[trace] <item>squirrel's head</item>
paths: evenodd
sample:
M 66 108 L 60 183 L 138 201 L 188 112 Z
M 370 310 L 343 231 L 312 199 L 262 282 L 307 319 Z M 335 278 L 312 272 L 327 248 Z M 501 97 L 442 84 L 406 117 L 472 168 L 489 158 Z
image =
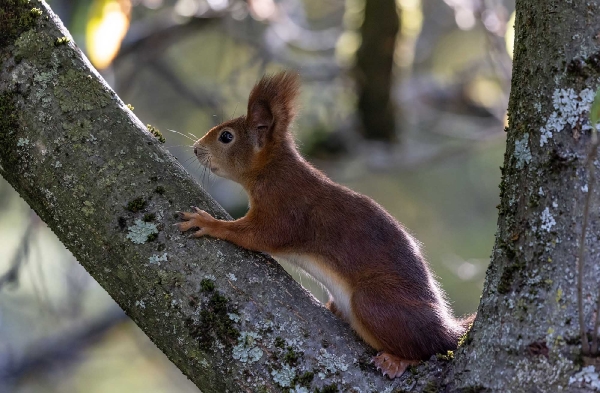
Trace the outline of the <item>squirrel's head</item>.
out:
M 254 87 L 250 93 L 246 115 L 225 122 L 213 128 L 203 137 L 194 144 L 194 151 L 199 161 L 217 175 L 242 183 L 253 177 L 258 175 L 265 166 L 282 147 L 293 146 L 293 139 L 288 129 L 296 113 L 295 103 L 299 90 L 299 79 L 297 75 L 289 72 L 281 72 L 271 76 L 264 76 Z

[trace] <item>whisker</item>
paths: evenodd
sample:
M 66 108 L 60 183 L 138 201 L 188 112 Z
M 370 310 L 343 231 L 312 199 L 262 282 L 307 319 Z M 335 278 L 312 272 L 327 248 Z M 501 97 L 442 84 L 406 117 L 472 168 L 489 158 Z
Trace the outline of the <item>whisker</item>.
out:
M 237 112 L 238 104 L 236 104 L 235 108 L 231 117 L 234 118 L 235 116 L 236 110 Z
M 199 138 L 197 136 L 190 132 L 187 133 L 192 136 L 197 140 L 201 138 Z
M 195 146 L 191 145 L 174 145 L 170 146 L 164 146 L 164 148 L 171 149 L 169 148 L 178 147 L 187 147 L 192 148 Z
M 191 163 L 194 158 L 196 158 L 195 155 L 192 155 L 188 156 L 188 157 L 184 159 L 183 163 Z
M 210 155 L 208 158 L 207 174 L 208 172 L 208 181 L 207 188 L 211 186 L 210 185 L 212 174 L 211 170 L 210 170 L 212 158 Z
M 207 172 L 207 168 L 203 166 L 199 166 L 198 169 L 202 170 L 202 185 L 206 187 L 205 183 L 205 179 L 204 181 Z
M 196 140 L 197 139 L 193 139 L 187 135 L 184 134 L 180 132 L 174 130 L 168 129 L 168 131 L 175 133 L 176 133 L 189 139 L 193 141 L 194 143 Z
M 202 177 L 201 179 L 202 183 L 205 188 L 207 187 L 207 183 L 206 185 L 205 180 L 207 173 L 208 171 L 209 173 L 208 165 L 204 165 L 205 163 L 203 160 L 202 165 L 203 163 L 202 173 Z M 211 159 L 207 157 L 207 160 Z
M 199 159 L 199 163 L 202 165 L 201 172 L 202 176 L 201 177 L 201 182 L 204 187 L 206 187 L 205 180 L 206 175 L 207 167 L 206 163 L 207 157 L 202 157 L 204 158 L 200 161 Z
M 190 164 L 194 161 L 191 160 L 195 157 L 190 157 L 186 159 L 182 162 L 185 164 Z

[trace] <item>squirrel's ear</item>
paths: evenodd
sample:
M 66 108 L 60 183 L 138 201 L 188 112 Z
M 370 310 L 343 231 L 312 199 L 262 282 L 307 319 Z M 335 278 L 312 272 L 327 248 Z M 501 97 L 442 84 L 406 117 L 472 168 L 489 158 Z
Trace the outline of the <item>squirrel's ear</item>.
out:
M 273 124 L 273 116 L 268 106 L 268 103 L 260 100 L 249 104 L 249 108 L 247 120 L 247 123 L 251 131 L 255 137 L 256 143 L 259 148 L 263 147 L 269 132 Z
M 259 131 L 259 141 L 265 142 L 267 138 L 276 137 L 287 132 L 288 127 L 295 116 L 296 112 L 296 101 L 299 90 L 299 75 L 286 71 L 270 76 L 265 76 L 255 85 L 250 94 L 248 105 L 247 120 L 251 129 Z

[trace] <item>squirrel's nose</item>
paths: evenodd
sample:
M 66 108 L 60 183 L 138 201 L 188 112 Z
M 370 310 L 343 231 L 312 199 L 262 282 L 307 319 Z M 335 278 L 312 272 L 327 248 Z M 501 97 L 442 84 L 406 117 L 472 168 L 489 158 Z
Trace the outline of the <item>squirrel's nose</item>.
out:
M 197 149 L 198 148 L 194 147 L 194 154 L 197 155 Z

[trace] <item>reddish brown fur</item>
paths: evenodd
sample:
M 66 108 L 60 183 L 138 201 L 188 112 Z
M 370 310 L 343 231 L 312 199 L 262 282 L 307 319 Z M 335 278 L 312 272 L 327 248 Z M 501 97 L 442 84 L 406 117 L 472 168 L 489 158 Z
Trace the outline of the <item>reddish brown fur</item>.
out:
M 296 148 L 288 128 L 295 115 L 295 103 L 299 88 L 297 75 L 286 72 L 261 79 L 250 94 L 247 115 L 226 122 L 214 128 L 195 144 L 199 160 L 214 169 L 217 174 L 227 177 L 243 185 L 250 197 L 250 209 L 243 218 L 231 222 L 216 220 L 200 210 L 195 214 L 184 213 L 185 222 L 180 224 L 182 230 L 199 227 L 196 236 L 208 235 L 230 241 L 245 248 L 280 255 L 292 254 L 310 256 L 312 263 L 324 265 L 317 267 L 331 278 L 332 285 L 344 285 L 349 291 L 351 311 L 347 320 L 363 339 L 375 348 L 408 360 L 426 359 L 433 354 L 456 348 L 459 336 L 465 331 L 465 323 L 453 317 L 415 241 L 393 217 L 371 199 L 333 182 L 301 157 Z M 234 133 L 234 141 L 225 145 L 217 139 L 225 129 Z M 340 315 L 334 303 L 331 309 Z

